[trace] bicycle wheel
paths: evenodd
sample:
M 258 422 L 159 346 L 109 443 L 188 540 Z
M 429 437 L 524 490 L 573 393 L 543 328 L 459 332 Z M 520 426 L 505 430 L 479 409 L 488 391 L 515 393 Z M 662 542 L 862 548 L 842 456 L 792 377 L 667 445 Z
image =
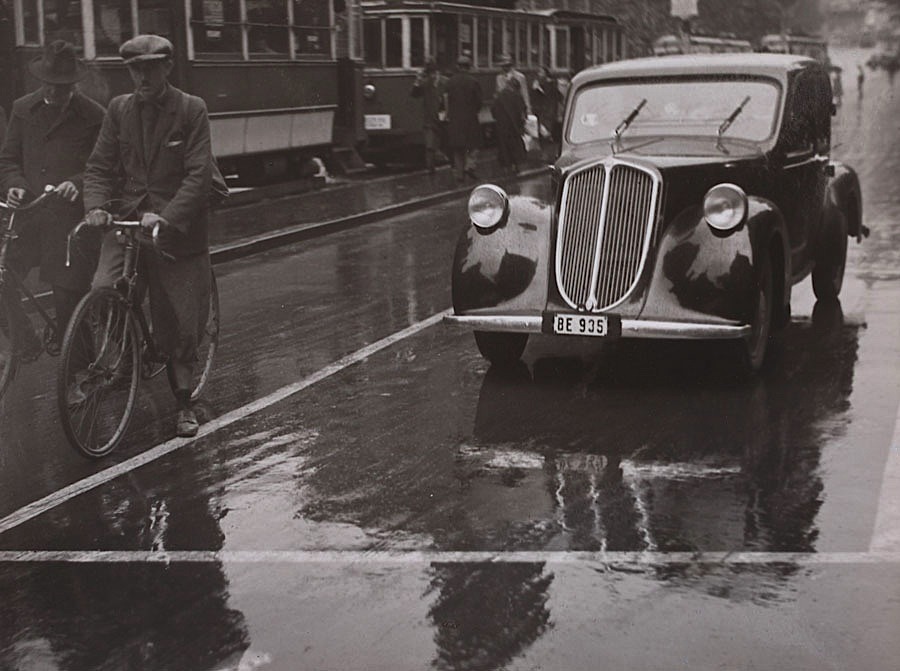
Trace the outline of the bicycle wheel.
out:
M 195 369 L 191 395 L 192 403 L 197 400 L 208 382 L 218 345 L 220 323 L 219 300 L 217 285 L 215 275 L 211 270 L 209 305 L 206 325 L 200 339 L 197 350 L 198 365 Z
M 0 295 L 0 399 L 8 387 L 16 372 L 18 365 L 18 360 L 14 353 L 13 333 L 9 320 L 9 311 L 7 305 L 8 297 L 4 295 Z
M 140 358 L 141 342 L 136 321 L 123 297 L 113 289 L 101 288 L 90 291 L 79 304 L 69 323 L 63 342 L 57 388 L 57 397 L 63 428 L 72 447 L 86 457 L 97 458 L 107 455 L 118 445 L 125 433 L 132 415 L 140 379 Z

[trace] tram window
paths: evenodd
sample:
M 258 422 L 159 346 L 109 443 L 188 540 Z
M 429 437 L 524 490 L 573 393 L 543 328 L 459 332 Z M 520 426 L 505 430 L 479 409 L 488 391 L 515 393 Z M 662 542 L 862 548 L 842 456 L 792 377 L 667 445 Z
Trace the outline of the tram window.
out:
M 364 54 L 366 65 L 373 67 L 382 67 L 382 23 L 380 19 L 365 19 L 363 23 L 364 41 Z
M 490 44 L 489 41 L 490 19 L 486 17 L 477 17 L 477 67 L 489 67 Z
M 474 54 L 473 27 L 473 17 L 469 16 L 459 16 L 458 36 L 459 40 L 459 56 L 465 55 L 472 58 Z
M 410 18 L 410 66 L 416 68 L 424 66 L 425 60 L 425 30 L 424 26 L 425 22 L 423 18 Z
M 311 56 L 330 57 L 332 52 L 331 40 L 332 36 L 330 27 L 331 19 L 329 11 L 330 0 L 293 0 L 293 18 L 296 54 L 305 57 Z
M 118 55 L 118 49 L 121 44 L 134 36 L 133 27 L 132 6 L 130 0 L 93 0 L 95 49 L 97 56 L 109 57 Z M 49 40 L 53 38 L 47 32 L 44 39 Z
M 242 58 L 240 0 L 192 0 L 192 26 L 195 50 L 198 55 L 224 58 Z
M 287 7 L 283 0 L 256 0 L 247 3 L 247 14 L 248 46 L 251 57 L 262 58 L 287 58 L 289 54 L 289 41 Z
M 570 66 L 569 61 L 569 32 L 567 28 L 558 28 L 556 34 L 556 68 L 560 69 L 569 70 Z
M 493 18 L 491 21 L 491 41 L 492 47 L 491 51 L 492 59 L 492 65 L 498 66 L 503 56 L 507 51 L 504 42 L 505 33 L 503 20 L 498 18 Z
M 39 25 L 38 0 L 23 0 L 21 9 L 22 15 L 23 35 L 25 44 L 39 44 L 40 40 Z
M 389 18 L 385 20 L 385 67 L 390 68 L 400 68 L 403 66 L 402 18 Z
M 63 39 L 80 47 L 83 46 L 83 29 L 81 15 L 81 3 L 77 0 L 43 0 L 44 16 L 44 43 L 59 39 Z
M 169 37 L 173 37 L 172 22 L 172 16 L 170 8 L 172 4 L 169 0 L 141 0 L 138 4 L 138 33 L 150 33 Z
M 516 22 L 517 30 L 517 49 L 516 53 L 519 66 L 528 66 L 528 26 L 526 22 Z

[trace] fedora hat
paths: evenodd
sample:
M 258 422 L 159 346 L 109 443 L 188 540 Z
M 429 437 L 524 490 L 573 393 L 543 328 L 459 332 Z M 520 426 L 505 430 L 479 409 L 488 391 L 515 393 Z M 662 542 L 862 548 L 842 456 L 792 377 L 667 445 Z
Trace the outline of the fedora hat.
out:
M 161 36 L 150 34 L 143 34 L 134 37 L 121 45 L 119 53 L 126 65 L 141 62 L 167 59 L 172 57 L 174 50 L 172 42 Z
M 56 40 L 45 45 L 43 55 L 29 62 L 29 72 L 42 82 L 53 84 L 71 84 L 80 80 L 87 74 L 87 69 L 81 59 L 77 57 L 74 45 L 63 40 Z

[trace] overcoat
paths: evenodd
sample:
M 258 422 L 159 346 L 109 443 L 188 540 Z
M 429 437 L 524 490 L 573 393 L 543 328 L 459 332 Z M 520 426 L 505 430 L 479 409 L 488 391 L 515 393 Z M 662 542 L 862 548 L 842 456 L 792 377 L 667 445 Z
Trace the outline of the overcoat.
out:
M 44 104 L 41 89 L 21 97 L 14 102 L 6 136 L 0 151 L 0 189 L 3 195 L 11 188 L 25 188 L 31 198 L 40 195 L 47 184 L 55 186 L 64 181 L 71 181 L 81 192 L 83 188 L 83 170 L 96 140 L 104 115 L 103 107 L 77 90 L 59 114 Z M 31 213 L 22 215 L 23 240 L 34 239 L 40 241 L 41 279 L 52 284 L 75 289 L 83 288 L 90 278 L 90 267 L 65 269 L 67 234 L 83 216 L 82 200 L 78 198 L 74 204 L 55 198 Z M 38 225 L 33 228 L 28 226 L 32 221 Z
M 447 84 L 448 110 L 448 143 L 451 148 L 469 150 L 478 148 L 481 144 L 481 130 L 478 117 L 482 101 L 482 92 L 476 79 L 466 71 L 459 71 L 449 79 Z
M 491 110 L 496 123 L 496 131 L 499 162 L 501 166 L 518 165 L 524 163 L 526 159 L 526 152 L 523 139 L 525 120 L 525 107 L 519 92 L 507 87 L 496 95 Z
M 177 245 L 171 251 L 175 256 L 184 257 L 205 253 L 208 249 L 209 199 L 212 179 L 210 133 L 206 104 L 201 98 L 187 94 L 169 85 L 159 104 L 159 111 L 149 149 L 143 146 L 140 106 L 136 94 L 121 95 L 112 100 L 95 146 L 85 169 L 84 203 L 86 210 L 105 208 L 123 217 L 152 212 L 158 214 L 179 231 Z

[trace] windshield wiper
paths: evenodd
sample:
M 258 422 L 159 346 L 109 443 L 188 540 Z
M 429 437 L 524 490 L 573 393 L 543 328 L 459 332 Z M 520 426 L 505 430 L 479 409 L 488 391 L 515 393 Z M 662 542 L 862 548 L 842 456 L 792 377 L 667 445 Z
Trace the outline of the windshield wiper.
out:
M 717 137 L 720 142 L 723 135 L 742 112 L 745 107 L 752 97 L 748 95 L 743 100 L 725 120 L 720 125 L 717 132 Z
M 621 135 L 631 124 L 638 115 L 647 102 L 647 98 L 643 98 L 639 103 L 617 126 L 614 131 L 614 136 L 617 144 Z

